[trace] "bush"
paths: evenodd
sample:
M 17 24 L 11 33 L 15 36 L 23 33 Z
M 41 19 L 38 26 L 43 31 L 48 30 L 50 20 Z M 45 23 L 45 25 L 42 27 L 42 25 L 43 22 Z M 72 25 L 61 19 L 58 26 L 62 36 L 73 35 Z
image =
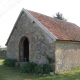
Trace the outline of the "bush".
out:
M 43 67 L 43 74 L 47 74 L 53 71 L 52 67 L 48 64 L 44 64 Z
M 50 64 L 55 62 L 56 61 L 47 55 L 46 56 L 46 57 Z
M 53 71 L 51 66 L 48 64 L 43 64 L 43 66 L 39 65 L 38 65 L 35 63 L 32 62 L 28 62 L 24 64 L 21 68 L 22 72 L 26 73 L 30 73 L 41 74 L 47 74 Z
M 16 59 L 12 59 L 8 58 L 4 60 L 3 65 L 10 67 L 15 67 L 15 63 L 18 61 Z
M 37 64 L 32 62 L 28 62 L 24 64 L 21 68 L 22 72 L 27 73 L 25 72 L 30 73 L 34 73 L 34 69 Z
M 36 67 L 35 65 L 34 73 L 37 74 L 43 74 L 43 67 L 40 66 L 42 65 L 37 65 Z

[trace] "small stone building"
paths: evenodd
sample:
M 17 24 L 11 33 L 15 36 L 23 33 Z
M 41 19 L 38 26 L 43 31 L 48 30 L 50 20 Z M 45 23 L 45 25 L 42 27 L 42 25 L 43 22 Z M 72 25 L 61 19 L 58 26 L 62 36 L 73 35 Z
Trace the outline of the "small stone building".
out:
M 49 62 L 46 56 L 54 60 L 53 67 L 55 70 L 55 72 L 59 72 L 69 70 L 73 68 L 80 67 L 80 28 L 76 25 L 72 23 L 67 22 L 62 20 L 57 20 L 59 19 L 54 18 L 38 13 L 24 9 L 23 8 L 16 22 L 8 39 L 6 44 L 7 48 L 7 57 L 10 58 L 14 58 L 18 60 L 18 62 L 30 61 L 33 62 L 40 64 L 43 63 L 47 63 Z

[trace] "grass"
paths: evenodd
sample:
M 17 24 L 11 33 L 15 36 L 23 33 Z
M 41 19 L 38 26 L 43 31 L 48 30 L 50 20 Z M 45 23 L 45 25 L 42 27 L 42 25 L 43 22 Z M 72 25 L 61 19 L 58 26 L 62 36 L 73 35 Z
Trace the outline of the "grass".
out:
M 4 59 L 0 59 L 0 80 L 80 80 L 80 68 L 75 69 L 67 72 L 66 73 L 58 74 L 51 76 L 40 76 L 33 74 L 21 73 L 21 71 L 19 67 L 14 67 L 16 68 L 11 67 L 7 67 L 3 66 L 3 63 Z

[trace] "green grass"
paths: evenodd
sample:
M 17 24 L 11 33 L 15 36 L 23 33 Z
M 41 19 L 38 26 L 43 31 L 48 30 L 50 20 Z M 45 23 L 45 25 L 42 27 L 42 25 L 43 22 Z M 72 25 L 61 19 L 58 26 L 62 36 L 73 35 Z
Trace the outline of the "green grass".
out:
M 43 77 L 45 76 L 40 76 L 33 74 L 21 73 L 21 71 L 19 67 L 14 67 L 16 68 L 11 67 L 7 67 L 3 66 L 3 63 L 4 59 L 0 59 L 0 80 L 80 80 L 80 68 L 75 69 L 67 72 L 65 73 L 55 75 L 51 76 L 47 76 Z

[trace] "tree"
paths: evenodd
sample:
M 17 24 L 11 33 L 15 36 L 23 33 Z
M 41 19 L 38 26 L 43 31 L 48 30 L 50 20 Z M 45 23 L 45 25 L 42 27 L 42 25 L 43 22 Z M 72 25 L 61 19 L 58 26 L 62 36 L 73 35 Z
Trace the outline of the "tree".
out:
M 64 15 L 59 12 L 58 13 L 57 11 L 56 16 L 53 17 L 61 20 L 67 21 L 67 19 L 66 19 L 62 16 Z

